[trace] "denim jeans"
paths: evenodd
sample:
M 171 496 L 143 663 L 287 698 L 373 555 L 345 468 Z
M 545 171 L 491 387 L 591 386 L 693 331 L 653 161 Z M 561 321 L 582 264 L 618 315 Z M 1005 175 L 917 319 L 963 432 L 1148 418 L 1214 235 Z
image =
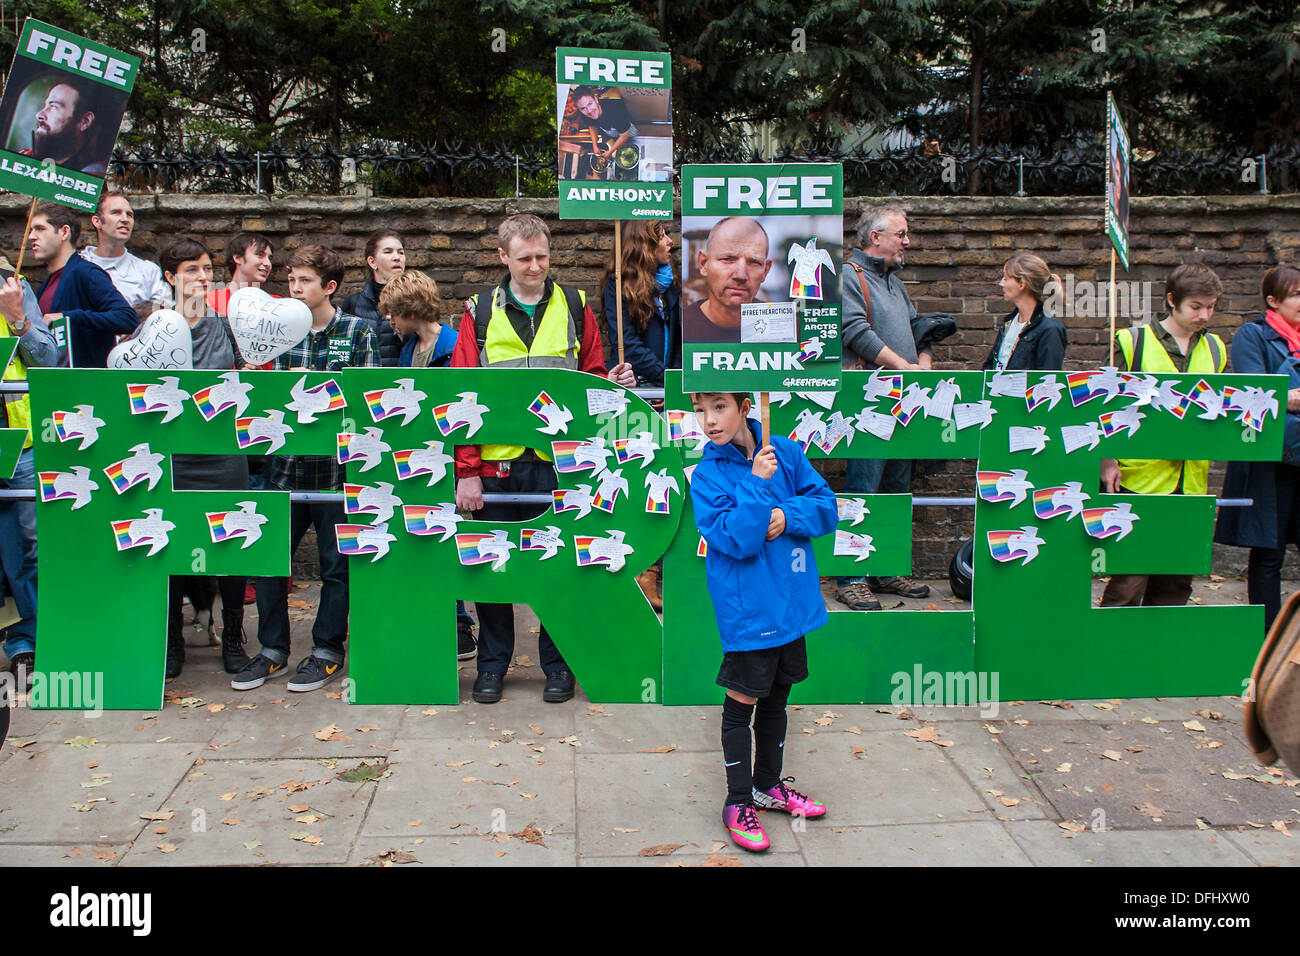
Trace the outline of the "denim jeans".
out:
M 847 459 L 843 493 L 870 494 L 904 494 L 910 491 L 912 471 L 912 459 Z M 862 576 L 838 577 L 839 586 L 863 582 L 866 578 Z
M 322 583 L 317 613 L 313 628 L 313 655 L 335 663 L 342 663 L 345 656 L 344 645 L 348 629 L 349 600 L 347 559 L 338 552 L 335 525 L 347 522 L 342 503 L 291 503 L 291 557 L 309 526 L 315 526 Z M 288 614 L 288 578 L 280 577 L 255 578 L 259 619 L 259 638 L 264 656 L 279 663 L 287 662 L 290 651 L 290 624 Z
M 5 653 L 11 659 L 19 653 L 33 652 L 35 648 L 37 608 L 37 557 L 36 510 L 34 501 L 8 501 L 0 504 L 0 567 L 6 580 L 7 591 L 15 600 L 21 620 L 4 631 Z M 13 477 L 8 479 L 0 478 L 0 489 L 33 489 L 35 477 L 33 451 L 28 448 L 20 454 Z

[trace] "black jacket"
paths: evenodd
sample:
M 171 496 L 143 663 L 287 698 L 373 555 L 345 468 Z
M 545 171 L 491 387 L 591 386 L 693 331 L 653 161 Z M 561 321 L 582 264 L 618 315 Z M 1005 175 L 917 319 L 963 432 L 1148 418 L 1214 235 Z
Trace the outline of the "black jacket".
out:
M 380 343 L 380 358 L 382 367 L 398 367 L 402 344 L 386 317 L 379 313 L 378 299 L 383 287 L 372 276 L 361 290 L 350 295 L 344 300 L 341 307 L 344 313 L 356 316 L 364 320 L 375 331 Z
M 1005 367 L 1005 371 L 1036 370 L 1062 370 L 1067 344 L 1066 328 L 1056 319 L 1044 311 L 1040 303 L 1026 328 L 1022 332 Z M 1016 319 L 1018 311 L 1014 310 L 1001 320 L 997 338 L 982 367 L 983 371 L 995 369 L 999 351 L 1010 322 Z
M 640 331 L 624 310 L 624 359 L 631 364 L 639 382 L 651 386 L 662 387 L 664 383 L 664 368 L 682 368 L 682 321 L 680 285 L 675 281 L 663 294 L 663 316 L 652 313 L 645 331 Z M 603 294 L 603 307 L 611 341 L 616 347 L 618 339 L 617 326 L 615 281 L 612 277 L 607 281 Z

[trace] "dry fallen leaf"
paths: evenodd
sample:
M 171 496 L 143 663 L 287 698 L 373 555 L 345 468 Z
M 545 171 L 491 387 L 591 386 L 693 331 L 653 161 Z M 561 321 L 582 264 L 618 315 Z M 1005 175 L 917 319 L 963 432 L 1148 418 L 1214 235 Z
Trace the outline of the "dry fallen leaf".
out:
M 1194 732 L 1205 732 L 1206 728 L 1197 720 L 1184 721 L 1182 725 L 1186 730 Z
M 231 792 L 219 796 L 219 800 L 224 801 L 229 801 L 234 799 L 238 794 L 235 792 Z
M 1075 821 L 1063 821 L 1057 824 L 1061 828 L 1074 833 L 1083 832 L 1087 829 L 1085 824 Z
M 687 844 L 662 844 L 642 848 L 637 855 L 643 857 L 668 856 Z
M 324 741 L 334 741 L 349 740 L 350 738 L 341 734 L 341 729 L 333 723 L 315 732 L 314 736 L 317 740 Z
M 639 751 L 640 753 L 655 754 L 664 754 L 673 752 L 676 750 L 676 746 L 667 745 L 663 745 L 646 750 Z
M 743 863 L 739 859 L 719 854 L 713 854 L 709 856 L 697 866 L 701 867 L 742 867 Z
M 116 858 L 116 852 L 110 848 L 100 848 L 93 855 L 95 859 L 102 860 L 112 860 Z
M 1101 755 L 1104 758 L 1116 761 L 1121 761 L 1123 756 L 1120 752 L 1113 750 L 1104 750 Z
M 1140 815 L 1147 817 L 1154 822 L 1161 822 L 1166 814 L 1166 811 L 1160 809 L 1149 802 L 1145 802 L 1142 804 L 1134 807 Z
M 158 811 L 143 813 L 139 815 L 140 819 L 153 822 L 158 821 L 169 821 L 174 815 L 174 810 L 170 808 L 165 808 Z
M 985 724 L 984 728 L 988 733 L 996 735 L 1004 733 L 1002 729 L 998 728 L 991 724 Z
M 863 759 L 867 751 L 861 747 L 853 746 L 855 747 L 851 747 L 851 753 L 855 759 Z
M 292 805 L 287 808 L 290 813 L 302 813 L 307 812 L 310 808 L 310 804 L 295 804 L 297 805 Z
M 228 818 L 220 820 L 223 825 L 232 826 L 238 825 L 241 821 L 241 818 Z
M 165 854 L 173 852 L 177 849 L 176 845 L 169 842 L 165 842 L 157 845 L 157 849 L 161 852 Z
M 1071 771 L 1073 766 L 1072 762 L 1065 762 L 1060 764 L 1055 768 L 1055 772 L 1060 773 L 1067 773 Z
M 320 816 L 315 814 L 304 814 L 294 818 L 294 822 L 310 825 L 320 821 Z
M 211 713 L 217 713 L 225 709 L 226 705 L 223 703 L 214 703 L 207 706 L 206 710 Z
M 528 725 L 531 732 L 535 735 L 539 736 L 543 736 L 544 734 L 543 730 L 535 723 L 531 723 Z
M 950 740 L 946 741 L 939 739 L 937 728 L 931 725 L 927 725 L 905 733 L 906 735 L 922 742 L 930 742 L 942 747 L 948 747 L 953 745 L 955 742 Z
M 1292 835 L 1288 829 L 1287 821 L 1279 820 L 1272 821 L 1272 828 L 1283 834 L 1289 838 L 1292 838 Z
M 460 761 L 451 761 L 444 764 L 449 767 L 461 767 L 473 763 L 473 760 L 464 760 Z
M 1005 797 L 1001 797 L 998 802 L 1007 807 L 1013 807 L 1018 805 L 1021 801 L 1017 798 Z
M 355 728 L 358 732 L 363 733 L 367 733 L 380 730 L 381 728 L 377 725 L 369 725 L 364 727 L 357 727 Z
M 83 736 L 76 736 L 65 741 L 65 744 L 74 747 L 86 747 L 95 745 L 99 743 L 98 738 Z

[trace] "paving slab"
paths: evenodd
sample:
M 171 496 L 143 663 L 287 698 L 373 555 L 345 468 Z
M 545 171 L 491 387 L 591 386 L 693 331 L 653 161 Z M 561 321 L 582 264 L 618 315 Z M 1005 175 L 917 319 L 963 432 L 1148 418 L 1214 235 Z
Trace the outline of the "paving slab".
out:
M 1063 819 L 1077 819 L 1091 825 L 1100 811 L 1106 827 L 1190 827 L 1199 818 L 1211 826 L 1264 822 L 1283 817 L 1300 799 L 1300 783 L 1289 777 L 1270 775 L 1234 737 L 1213 726 L 1203 733 L 1162 725 L 1078 721 L 1071 725 L 1009 726 L 1002 736 L 1005 745 Z M 1266 781 L 1224 778 L 1226 773 L 1261 777 Z
M 464 740 L 424 740 L 404 742 L 393 764 L 393 775 L 380 781 L 362 834 L 391 840 L 422 836 L 436 837 L 522 831 L 529 822 L 554 832 L 574 832 L 574 748 L 567 744 L 526 736 L 518 739 L 499 737 Z
M 1094 830 L 1072 833 L 1052 822 L 1025 821 L 1007 824 L 1005 829 L 1036 866 L 1086 866 L 1207 867 L 1251 865 L 1251 860 L 1224 831 L 1186 829 Z
M 194 744 L 99 744 L 91 746 L 70 746 L 60 742 L 57 746 L 43 743 L 26 749 L 36 750 L 32 756 L 19 755 L 0 766 L 0 844 L 84 844 L 99 842 L 118 844 L 131 842 L 145 825 L 139 814 L 156 811 L 196 760 Z
M 941 728 L 941 736 L 954 742 L 953 746 L 944 749 L 944 753 L 973 786 L 994 818 L 1000 820 L 1042 819 L 1055 815 L 1054 809 L 1001 742 L 1001 733 L 991 733 L 989 729 L 1002 730 L 1001 722 L 951 721 L 935 725 Z
M 660 868 L 695 867 L 803 867 L 808 865 L 798 848 L 779 849 L 774 846 L 760 853 L 751 853 L 735 847 L 724 847 L 714 853 L 704 854 L 689 844 L 667 856 L 646 856 L 583 857 L 579 862 L 581 866 L 606 867 L 649 867 Z
M 807 829 L 796 837 L 809 866 L 837 865 L 860 866 L 1021 866 L 1031 864 L 1028 856 L 1010 837 L 1000 823 L 980 821 L 853 827 L 832 826 L 827 819 L 808 821 Z
M 338 779 L 338 774 L 356 768 L 362 761 L 352 759 L 323 761 L 312 759 L 248 760 L 208 759 L 188 774 L 183 782 L 167 798 L 163 806 L 174 813 L 170 820 L 148 825 L 122 859 L 122 865 L 169 866 L 282 863 L 301 864 L 345 863 L 364 818 L 375 784 L 354 784 Z M 322 841 L 318 844 L 291 836 L 297 834 Z
M 1267 866 L 1300 866 L 1300 838 L 1295 837 L 1300 828 L 1300 811 L 1294 810 L 1287 819 L 1290 836 L 1271 828 L 1260 830 L 1251 828 L 1222 832 L 1225 839 L 1240 850 L 1255 864 Z
M 78 844 L 0 844 L 0 863 L 7 867 L 64 867 L 68 866 L 90 868 L 115 866 L 129 848 L 131 844 L 112 844 L 100 842 L 87 842 Z
M 661 707 L 653 720 L 647 720 L 645 708 L 652 705 L 624 704 L 586 705 L 577 713 L 575 732 L 583 743 L 583 753 L 634 753 L 661 747 L 671 747 L 678 751 L 705 752 L 720 756 L 721 707 Z
M 577 865 L 576 840 L 574 833 L 549 833 L 539 827 L 529 829 L 527 820 L 515 824 L 521 828 L 514 833 L 468 833 L 458 836 L 440 836 L 400 840 L 396 838 L 364 836 L 358 840 L 349 864 L 355 866 L 374 865 L 381 854 L 394 849 L 415 856 L 417 861 L 402 866 L 544 867 L 555 866 L 573 866 Z

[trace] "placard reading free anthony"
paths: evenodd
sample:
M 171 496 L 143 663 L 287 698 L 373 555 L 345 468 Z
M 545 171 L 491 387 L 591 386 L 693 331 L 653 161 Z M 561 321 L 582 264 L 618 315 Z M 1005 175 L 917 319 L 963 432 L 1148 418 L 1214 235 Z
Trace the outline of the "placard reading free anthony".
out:
M 683 217 L 682 230 L 684 385 L 686 391 L 833 391 L 839 388 L 841 369 L 840 319 L 843 230 L 842 167 L 837 164 L 764 164 L 683 166 Z
M 138 72 L 139 60 L 133 56 L 30 18 L 26 19 L 0 104 L 0 188 L 50 200 L 84 211 L 95 210 L 127 102 Z
M 669 54 L 573 48 L 559 48 L 556 53 L 559 210 L 561 219 L 671 219 L 673 214 L 672 162 L 671 64 Z

